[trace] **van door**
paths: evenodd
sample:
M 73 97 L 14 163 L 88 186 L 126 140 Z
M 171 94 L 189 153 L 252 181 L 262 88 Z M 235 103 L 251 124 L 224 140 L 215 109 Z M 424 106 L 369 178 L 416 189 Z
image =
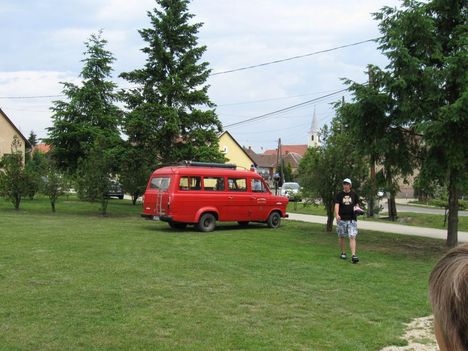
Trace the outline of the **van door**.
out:
M 227 202 L 226 211 L 224 211 L 225 216 L 226 214 L 227 221 L 248 221 L 252 220 L 251 215 L 251 206 L 250 208 L 251 195 L 248 191 L 247 182 L 247 178 L 228 177 L 228 181 L 227 185 L 228 187 L 226 195 L 227 197 Z
M 250 182 L 251 187 L 250 202 L 250 209 L 252 220 L 257 221 L 265 221 L 269 213 L 270 206 L 268 203 L 268 198 L 271 197 L 271 194 L 266 186 L 262 180 L 253 178 Z
M 168 189 L 171 183 L 171 176 L 162 176 L 158 175 L 151 178 L 145 193 L 144 206 L 144 214 L 151 215 L 157 217 L 162 215 L 166 215 L 168 210 L 168 199 L 169 201 Z
M 178 221 L 182 222 L 193 223 L 195 222 L 196 215 L 200 208 L 204 207 L 206 204 L 206 199 L 204 196 L 202 189 L 202 177 L 197 175 L 191 176 L 180 176 L 178 183 L 178 188 L 176 196 L 174 196 L 174 204 L 172 213 L 174 218 Z
M 204 204 L 211 206 L 217 209 L 219 216 L 218 221 L 228 221 L 229 216 L 229 212 L 227 208 L 229 204 L 228 195 L 226 189 L 226 181 L 224 176 L 220 175 L 214 175 L 210 176 L 203 176 L 203 193 L 199 200 L 202 199 Z

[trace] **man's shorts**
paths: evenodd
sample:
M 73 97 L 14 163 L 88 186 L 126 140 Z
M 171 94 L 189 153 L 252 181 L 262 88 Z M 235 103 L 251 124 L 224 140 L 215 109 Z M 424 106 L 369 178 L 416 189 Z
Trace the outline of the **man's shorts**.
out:
M 340 237 L 355 237 L 358 235 L 357 222 L 358 221 L 352 220 L 339 220 L 336 227 L 337 231 L 337 235 Z

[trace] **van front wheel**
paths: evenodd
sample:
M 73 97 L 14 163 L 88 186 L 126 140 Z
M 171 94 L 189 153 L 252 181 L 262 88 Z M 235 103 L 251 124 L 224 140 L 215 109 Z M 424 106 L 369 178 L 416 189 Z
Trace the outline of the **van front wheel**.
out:
M 197 225 L 197 229 L 200 231 L 205 232 L 210 232 L 214 230 L 216 225 L 216 219 L 214 215 L 210 213 L 206 213 L 201 216 Z
M 267 223 L 268 227 L 272 228 L 276 228 L 275 229 L 279 227 L 281 222 L 281 215 L 277 212 L 272 212 L 269 216 L 267 220 Z

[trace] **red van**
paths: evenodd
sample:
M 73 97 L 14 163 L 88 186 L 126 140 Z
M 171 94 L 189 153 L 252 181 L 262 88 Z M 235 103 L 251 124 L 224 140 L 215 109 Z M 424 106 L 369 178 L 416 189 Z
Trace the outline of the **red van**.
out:
M 173 228 L 184 228 L 189 224 L 195 225 L 200 231 L 209 232 L 215 229 L 216 221 L 234 221 L 244 226 L 251 222 L 262 222 L 273 228 L 279 227 L 282 218 L 287 217 L 286 210 L 288 202 L 287 197 L 273 195 L 268 188 L 261 176 L 254 171 L 238 170 L 235 165 L 210 163 L 188 162 L 183 165 L 163 167 L 154 171 L 149 180 L 144 196 L 142 216 L 151 219 L 159 219 L 168 223 Z

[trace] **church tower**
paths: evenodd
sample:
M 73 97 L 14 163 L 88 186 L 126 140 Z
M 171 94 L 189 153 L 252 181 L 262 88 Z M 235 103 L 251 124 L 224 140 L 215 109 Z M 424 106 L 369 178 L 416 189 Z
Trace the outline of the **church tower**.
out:
M 312 124 L 310 129 L 308 133 L 308 147 L 319 147 L 320 145 L 319 132 L 318 123 L 316 115 L 315 106 L 313 115 Z

